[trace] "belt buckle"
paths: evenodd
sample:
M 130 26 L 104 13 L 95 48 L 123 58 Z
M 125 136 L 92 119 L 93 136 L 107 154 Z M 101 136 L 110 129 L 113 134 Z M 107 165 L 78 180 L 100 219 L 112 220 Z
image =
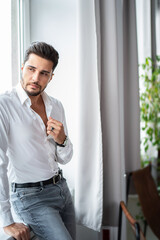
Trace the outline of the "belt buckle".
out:
M 53 184 L 57 184 L 55 183 L 59 182 L 59 180 L 63 179 L 62 178 L 62 175 L 60 173 L 57 175 L 53 176 Z M 57 180 L 56 182 L 56 177 L 58 177 L 58 182 Z

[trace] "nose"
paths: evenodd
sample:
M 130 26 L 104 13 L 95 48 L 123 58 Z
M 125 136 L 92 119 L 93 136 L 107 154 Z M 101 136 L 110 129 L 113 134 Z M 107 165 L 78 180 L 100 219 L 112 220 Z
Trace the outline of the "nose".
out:
M 38 82 L 39 80 L 39 72 L 37 71 L 35 71 L 32 76 L 32 80 L 35 82 Z

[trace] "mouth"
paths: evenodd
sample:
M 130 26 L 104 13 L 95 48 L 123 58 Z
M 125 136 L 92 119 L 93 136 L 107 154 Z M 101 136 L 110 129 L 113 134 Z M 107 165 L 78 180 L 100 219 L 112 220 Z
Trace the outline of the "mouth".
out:
M 40 86 L 37 84 L 28 84 L 28 86 L 29 86 L 33 89 L 40 89 Z

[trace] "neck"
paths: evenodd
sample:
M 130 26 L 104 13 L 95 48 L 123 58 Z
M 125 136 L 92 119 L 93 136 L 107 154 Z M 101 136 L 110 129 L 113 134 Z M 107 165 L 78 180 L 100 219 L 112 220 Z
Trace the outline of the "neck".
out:
M 29 96 L 29 97 L 31 101 L 32 105 L 40 105 L 42 102 L 42 97 L 40 93 L 39 95 L 35 96 Z

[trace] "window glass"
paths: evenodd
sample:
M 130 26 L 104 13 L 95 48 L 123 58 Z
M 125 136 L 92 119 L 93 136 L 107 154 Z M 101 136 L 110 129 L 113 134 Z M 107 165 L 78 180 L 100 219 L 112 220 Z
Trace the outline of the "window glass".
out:
M 1 93 L 11 88 L 12 83 L 11 82 L 11 2 L 10 0 L 7 0 L 3 1 L 3 7 L 0 8 L 0 27 L 1 31 L 0 44 L 0 51 L 1 55 L 0 60 L 0 83 L 0 93 Z

